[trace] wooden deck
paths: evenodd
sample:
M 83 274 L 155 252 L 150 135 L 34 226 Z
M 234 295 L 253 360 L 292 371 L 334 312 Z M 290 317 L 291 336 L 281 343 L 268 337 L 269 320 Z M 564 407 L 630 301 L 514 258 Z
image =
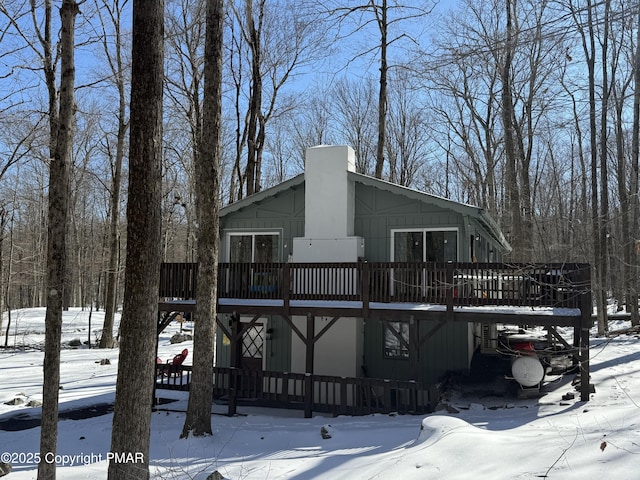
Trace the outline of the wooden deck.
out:
M 329 264 L 279 263 L 256 264 L 244 263 L 219 263 L 218 296 L 220 313 L 306 315 L 310 309 L 327 316 L 388 317 L 390 312 L 400 316 L 442 317 L 449 321 L 483 322 L 481 315 L 493 307 L 519 307 L 515 308 L 492 308 L 492 313 L 502 316 L 514 314 L 537 317 L 538 325 L 574 326 L 576 316 L 591 315 L 590 270 L 589 264 L 427 263 L 358 262 Z M 197 263 L 166 263 L 161 266 L 160 305 L 162 311 L 171 310 L 174 306 L 188 311 L 195 297 Z
M 425 386 L 419 382 L 386 380 L 365 378 L 352 378 L 321 375 L 310 375 L 286 372 L 246 371 L 236 368 L 214 367 L 214 401 L 226 404 L 234 411 L 237 404 L 287 408 L 343 415 L 365 415 L 379 413 L 421 414 L 432 412 L 439 399 L 439 393 L 434 386 Z M 171 365 L 159 365 L 156 387 L 160 389 L 188 391 L 192 367 L 183 365 L 178 373 Z
M 306 385 L 304 395 L 305 415 L 310 415 L 311 409 L 334 408 L 326 396 L 322 397 L 316 384 L 319 377 L 313 374 L 313 345 L 324 332 L 307 337 L 297 329 L 290 317 L 297 315 L 306 316 L 313 323 L 313 316 L 372 318 L 403 320 L 436 320 L 440 326 L 452 321 L 488 324 L 500 323 L 544 326 L 560 341 L 574 350 L 575 362 L 580 365 L 581 400 L 589 400 L 589 330 L 592 324 L 592 310 L 590 266 L 586 264 L 432 263 L 356 262 L 349 263 L 220 263 L 218 273 L 218 312 L 231 314 L 236 320 L 241 315 L 253 315 L 254 321 L 263 315 L 278 315 L 285 319 L 307 347 L 307 374 L 301 374 L 304 378 L 290 374 L 285 378 L 273 372 L 260 372 L 261 378 L 252 380 L 255 384 L 274 385 L 284 382 L 288 385 Z M 159 333 L 180 312 L 194 312 L 197 274 L 197 263 L 170 263 L 161 265 L 159 316 L 158 325 Z M 215 373 L 223 397 L 231 392 L 230 412 L 235 409 L 235 396 L 239 387 L 252 373 L 232 369 L 225 373 Z M 351 379 L 329 381 L 341 393 L 333 398 L 360 398 L 355 390 L 345 396 L 343 389 L 362 388 L 360 381 L 387 382 L 379 379 Z M 235 321 L 229 331 L 229 325 L 218 322 L 219 327 L 232 341 L 232 348 L 242 335 Z M 558 326 L 574 327 L 574 345 L 569 345 L 554 329 Z M 301 398 L 291 393 L 287 392 L 259 400 L 295 403 Z M 383 389 L 382 397 L 401 398 L 401 394 L 388 392 Z M 335 408 L 339 411 L 349 410 L 345 402 Z M 306 331 L 314 332 L 313 324 L 309 323 Z M 158 388 L 175 388 L 161 383 Z M 430 391 L 419 385 L 419 391 Z M 425 333 L 427 337 L 433 334 L 432 330 Z M 382 408 L 391 405 L 387 400 Z

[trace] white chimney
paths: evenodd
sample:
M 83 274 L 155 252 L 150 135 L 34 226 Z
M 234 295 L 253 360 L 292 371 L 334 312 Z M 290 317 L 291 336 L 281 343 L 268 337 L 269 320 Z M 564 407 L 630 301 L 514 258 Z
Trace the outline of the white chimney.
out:
M 293 261 L 298 262 L 353 262 L 364 256 L 364 238 L 354 237 L 355 199 L 355 185 L 348 177 L 348 172 L 355 172 L 355 152 L 348 146 L 322 146 L 307 148 L 305 163 L 305 238 L 294 238 Z

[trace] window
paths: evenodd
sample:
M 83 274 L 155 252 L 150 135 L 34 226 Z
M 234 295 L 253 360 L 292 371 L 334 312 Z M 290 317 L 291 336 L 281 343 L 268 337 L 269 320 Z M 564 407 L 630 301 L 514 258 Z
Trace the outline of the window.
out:
M 425 261 L 434 262 L 440 262 L 457 261 L 457 231 L 425 231 Z
M 457 229 L 446 229 L 440 230 L 421 229 L 417 230 L 396 230 L 392 231 L 392 252 L 393 256 L 392 261 L 399 262 L 440 262 L 457 261 Z
M 411 262 L 423 262 L 424 240 L 423 232 L 400 231 L 402 232 L 394 232 L 394 252 L 394 261 Z
M 229 256 L 229 262 L 236 263 L 262 263 L 277 262 L 279 258 L 279 233 L 230 233 L 227 235 L 229 248 L 228 252 Z
M 405 359 L 409 358 L 409 351 L 408 347 L 409 343 L 409 324 L 406 322 L 389 321 L 391 322 L 383 322 L 384 355 L 386 358 Z

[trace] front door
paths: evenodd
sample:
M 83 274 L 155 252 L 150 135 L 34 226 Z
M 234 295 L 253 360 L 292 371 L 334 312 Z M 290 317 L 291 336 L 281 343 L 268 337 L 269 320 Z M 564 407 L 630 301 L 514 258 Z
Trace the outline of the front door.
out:
M 265 340 L 265 333 L 264 324 L 260 323 L 256 323 L 251 326 L 243 328 L 242 349 L 241 368 L 243 369 L 263 371 L 263 363 Z
M 263 381 L 262 377 L 265 340 L 265 331 L 264 324 L 260 323 L 255 323 L 254 325 L 243 325 L 242 347 L 240 368 L 242 372 L 242 378 L 240 387 L 238 392 L 240 397 L 247 398 L 259 398 L 262 393 L 262 385 Z

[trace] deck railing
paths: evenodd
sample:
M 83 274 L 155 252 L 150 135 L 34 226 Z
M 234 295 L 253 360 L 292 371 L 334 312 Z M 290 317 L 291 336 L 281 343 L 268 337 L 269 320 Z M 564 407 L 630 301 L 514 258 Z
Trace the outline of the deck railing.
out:
M 297 301 L 314 300 L 361 302 L 362 314 L 370 313 L 375 303 L 423 303 L 446 305 L 447 316 L 455 306 L 497 305 L 535 307 L 558 307 L 581 309 L 574 326 L 579 326 L 580 342 L 588 347 L 588 321 L 591 315 L 590 266 L 586 264 L 431 263 L 383 262 L 357 262 L 353 263 L 220 263 L 218 271 L 218 298 L 279 300 L 284 312 Z M 214 397 L 227 399 L 231 415 L 239 399 L 251 400 L 255 404 L 301 408 L 310 416 L 312 410 L 338 414 L 359 414 L 390 411 L 424 413 L 434 406 L 437 396 L 429 387 L 415 382 L 402 382 L 377 379 L 332 377 L 306 374 L 255 371 L 215 367 Z M 166 300 L 195 299 L 197 264 L 185 263 L 161 265 L 160 297 Z M 186 366 L 177 371 L 171 371 L 169 366 L 160 366 L 155 388 L 189 390 L 191 368 Z M 581 371 L 585 388 L 580 389 L 583 400 L 589 399 L 588 367 Z M 588 349 L 581 362 L 588 366 Z
M 461 306 L 500 305 L 579 308 L 581 294 L 590 289 L 590 268 L 588 264 L 566 264 L 459 263 L 358 262 L 354 263 L 220 263 L 218 271 L 218 298 L 254 299 L 309 300 L 428 303 Z M 161 265 L 160 298 L 195 299 L 197 263 L 166 263 Z
M 282 372 L 272 372 L 220 367 L 214 367 L 214 399 L 229 404 L 229 414 L 235 414 L 235 405 L 243 403 L 259 406 L 280 407 L 328 413 L 336 415 L 364 415 L 376 413 L 387 413 L 420 414 L 432 412 L 439 399 L 439 393 L 434 386 L 428 387 L 418 382 L 360 378 L 340 377 Z M 192 366 L 181 366 L 172 370 L 170 365 L 158 365 L 156 389 L 188 390 Z

